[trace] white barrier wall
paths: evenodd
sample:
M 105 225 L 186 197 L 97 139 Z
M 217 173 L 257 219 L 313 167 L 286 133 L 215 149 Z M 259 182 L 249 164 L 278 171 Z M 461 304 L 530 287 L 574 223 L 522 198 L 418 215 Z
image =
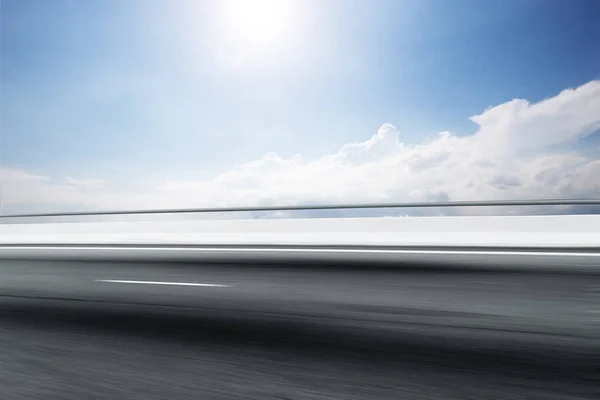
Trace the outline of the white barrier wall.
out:
M 461 247 L 600 248 L 600 215 L 575 215 L 569 216 L 453 217 L 410 217 L 388 218 L 324 219 L 220 220 L 208 221 L 55 223 L 33 224 L 0 224 L 0 245 L 54 244 L 59 245 L 111 244 L 122 245 L 231 245 L 280 246 L 424 246 Z

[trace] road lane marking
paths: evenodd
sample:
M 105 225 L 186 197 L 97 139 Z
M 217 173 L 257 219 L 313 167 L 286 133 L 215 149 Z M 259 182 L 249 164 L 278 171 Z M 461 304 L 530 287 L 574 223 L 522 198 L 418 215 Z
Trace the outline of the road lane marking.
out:
M 154 281 L 148 281 L 126 280 L 94 280 L 97 282 L 111 283 L 132 284 L 160 285 L 184 286 L 207 287 L 231 287 L 232 285 L 215 284 L 203 283 L 181 282 Z

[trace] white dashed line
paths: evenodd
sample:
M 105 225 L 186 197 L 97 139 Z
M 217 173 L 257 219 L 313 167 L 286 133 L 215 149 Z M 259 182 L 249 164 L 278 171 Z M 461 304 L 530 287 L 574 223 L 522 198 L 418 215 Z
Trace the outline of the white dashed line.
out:
M 181 282 L 152 281 L 146 281 L 124 280 L 94 280 L 97 282 L 111 283 L 132 284 L 160 285 L 184 286 L 207 287 L 231 287 L 231 285 L 215 284 L 203 283 Z

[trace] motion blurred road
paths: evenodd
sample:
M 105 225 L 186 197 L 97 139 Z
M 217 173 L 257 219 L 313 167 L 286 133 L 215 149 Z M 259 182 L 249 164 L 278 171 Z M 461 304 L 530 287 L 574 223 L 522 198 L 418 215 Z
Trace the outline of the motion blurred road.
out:
M 0 260 L 0 385 L 4 399 L 470 399 L 600 399 L 600 275 L 589 273 L 443 270 L 364 266 L 330 266 L 156 264 Z

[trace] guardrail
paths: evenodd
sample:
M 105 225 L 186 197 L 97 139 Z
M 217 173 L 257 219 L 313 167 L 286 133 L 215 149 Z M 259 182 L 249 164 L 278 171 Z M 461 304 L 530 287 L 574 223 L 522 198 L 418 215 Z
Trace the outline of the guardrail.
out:
M 386 203 L 347 204 L 295 205 L 273 206 L 241 207 L 186 208 L 162 209 L 114 210 L 61 212 L 57 213 L 33 213 L 11 214 L 0 214 L 0 218 L 56 217 L 65 216 L 123 215 L 150 214 L 169 214 L 202 213 L 247 212 L 290 211 L 320 210 L 351 209 L 418 208 L 494 207 L 521 206 L 551 206 L 600 205 L 600 199 L 534 199 L 532 200 L 502 200 L 480 201 L 455 201 L 433 202 Z

